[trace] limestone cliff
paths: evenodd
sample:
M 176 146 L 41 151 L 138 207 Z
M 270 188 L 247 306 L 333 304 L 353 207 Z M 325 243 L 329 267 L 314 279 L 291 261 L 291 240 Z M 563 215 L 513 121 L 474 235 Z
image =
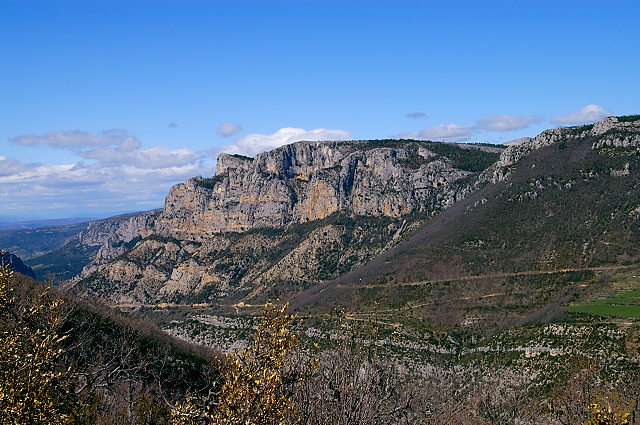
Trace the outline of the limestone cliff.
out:
M 123 307 L 166 302 L 214 301 L 223 298 L 255 297 L 276 293 L 284 288 L 302 287 L 333 278 L 365 262 L 411 229 L 473 191 L 479 173 L 496 160 L 505 147 L 484 145 L 462 145 L 406 140 L 319 142 L 297 142 L 251 158 L 225 154 L 219 155 L 216 175 L 210 178 L 195 177 L 170 188 L 163 209 L 135 216 L 117 227 L 105 238 L 94 261 L 76 281 L 77 293 L 97 295 Z
M 172 187 L 166 199 L 164 211 L 158 219 L 156 228 L 175 237 L 200 239 L 209 235 L 222 232 L 237 232 L 266 227 L 282 227 L 294 222 L 301 223 L 325 218 L 337 212 L 367 216 L 398 217 L 412 213 L 436 210 L 433 199 L 442 208 L 465 194 L 467 189 L 453 184 L 474 173 L 453 166 L 448 158 L 436 155 L 420 142 L 390 143 L 391 147 L 382 142 L 299 142 L 250 158 L 223 154 L 219 155 L 216 175 L 208 179 L 197 177 Z

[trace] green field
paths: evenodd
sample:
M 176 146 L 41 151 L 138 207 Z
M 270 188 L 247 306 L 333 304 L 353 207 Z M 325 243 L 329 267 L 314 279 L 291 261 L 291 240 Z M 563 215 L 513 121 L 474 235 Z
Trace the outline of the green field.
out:
M 635 288 L 622 291 L 615 296 L 593 300 L 589 303 L 573 305 L 567 308 L 569 311 L 589 313 L 604 316 L 616 316 L 628 318 L 640 318 L 640 288 Z M 625 279 L 625 283 L 637 283 L 638 279 L 635 274 Z

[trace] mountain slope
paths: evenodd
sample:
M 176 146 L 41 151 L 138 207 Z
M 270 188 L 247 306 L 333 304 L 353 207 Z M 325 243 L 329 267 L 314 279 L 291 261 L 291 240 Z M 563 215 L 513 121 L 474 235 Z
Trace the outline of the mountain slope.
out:
M 299 306 L 316 303 L 319 299 L 349 307 L 339 301 L 357 296 L 371 299 L 382 296 L 398 301 L 412 299 L 419 303 L 438 295 L 442 305 L 431 309 L 430 315 L 450 323 L 460 323 L 478 315 L 479 306 L 490 308 L 494 306 L 513 307 L 515 316 L 525 318 L 537 308 L 547 308 L 550 300 L 558 303 L 567 302 L 589 288 L 576 289 L 576 282 L 587 283 L 607 269 L 612 270 L 636 262 L 640 256 L 640 121 L 633 117 L 607 118 L 593 126 L 562 128 L 546 131 L 536 138 L 509 148 L 496 165 L 487 171 L 486 176 L 492 182 L 427 222 L 406 241 L 377 257 L 363 267 L 346 274 L 325 288 L 312 289 L 298 299 Z M 333 294 L 331 302 L 327 298 L 327 293 Z
M 0 251 L 0 260 L 3 266 L 7 265 L 6 266 L 13 271 L 29 277 L 34 278 L 35 274 L 32 269 L 32 268 L 24 264 L 24 263 L 20 258 L 13 254 L 5 251 Z
M 33 229 L 13 231 L 11 240 L 21 249 L 31 249 L 35 246 L 42 250 L 27 260 L 28 264 L 34 269 L 37 278 L 42 281 L 52 276 L 56 281 L 63 281 L 71 279 L 78 274 L 100 254 L 99 250 L 103 243 L 125 222 L 145 213 L 130 213 L 77 225 L 57 226 L 39 229 Z

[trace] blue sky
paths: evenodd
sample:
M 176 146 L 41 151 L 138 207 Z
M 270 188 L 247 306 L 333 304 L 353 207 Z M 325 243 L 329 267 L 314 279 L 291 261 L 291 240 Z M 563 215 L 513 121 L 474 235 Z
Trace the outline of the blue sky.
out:
M 222 151 L 251 155 L 296 140 L 414 138 L 451 141 L 500 143 L 524 136 L 534 136 L 546 128 L 591 122 L 607 115 L 639 114 L 638 56 L 640 1 L 524 1 L 299 0 L 295 1 L 145 1 L 0 0 L 0 218 L 103 217 L 119 213 L 161 207 L 169 186 L 195 175 L 213 175 L 216 155 Z

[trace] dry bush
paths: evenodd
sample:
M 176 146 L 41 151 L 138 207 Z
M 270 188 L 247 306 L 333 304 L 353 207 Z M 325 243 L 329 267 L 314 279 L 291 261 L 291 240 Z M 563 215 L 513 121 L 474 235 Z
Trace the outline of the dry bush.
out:
M 384 360 L 378 355 L 376 343 L 377 329 L 373 322 L 361 327 L 354 325 L 345 326 L 343 335 L 338 336 L 336 346 L 320 353 L 317 370 L 299 386 L 296 395 L 296 404 L 300 414 L 300 422 L 306 425 L 324 424 L 337 425 L 342 424 L 413 423 L 426 412 L 424 404 L 432 392 L 430 388 L 417 391 L 417 384 L 401 363 L 391 360 Z
M 297 343 L 297 338 L 288 331 L 293 317 L 285 312 L 289 305 L 278 308 L 268 304 L 264 309 L 262 322 L 257 327 L 252 345 L 240 352 L 236 352 L 223 361 L 221 369 L 224 382 L 220 395 L 217 408 L 210 416 L 213 423 L 229 425 L 270 424 L 286 424 L 294 422 L 296 412 L 290 386 L 298 380 L 299 376 L 298 370 L 291 354 Z
M 625 413 L 621 414 L 618 410 L 610 407 L 611 406 L 604 407 L 594 403 L 589 406 L 590 412 L 590 418 L 587 420 L 586 425 L 628 425 L 629 423 L 630 413 Z
M 56 332 L 61 319 L 59 313 L 60 301 L 50 299 L 47 292 L 37 295 L 33 303 L 22 303 L 13 296 L 11 285 L 13 281 L 13 272 L 4 263 L 0 265 L 0 424 L 64 424 L 70 422 L 73 406 L 63 399 L 69 384 L 69 371 L 58 368 L 58 360 L 62 353 L 61 344 L 65 337 Z
M 186 425 L 203 422 L 222 425 L 282 425 L 296 423 L 299 417 L 293 397 L 295 385 L 303 379 L 314 364 L 300 365 L 293 352 L 297 345 L 297 338 L 289 330 L 293 319 L 292 315 L 286 313 L 288 304 L 279 308 L 271 304 L 267 304 L 264 309 L 262 319 L 255 332 L 252 344 L 241 351 L 236 351 L 218 362 L 223 384 L 216 405 L 210 406 L 203 412 L 190 400 L 177 404 L 173 411 L 173 423 Z

